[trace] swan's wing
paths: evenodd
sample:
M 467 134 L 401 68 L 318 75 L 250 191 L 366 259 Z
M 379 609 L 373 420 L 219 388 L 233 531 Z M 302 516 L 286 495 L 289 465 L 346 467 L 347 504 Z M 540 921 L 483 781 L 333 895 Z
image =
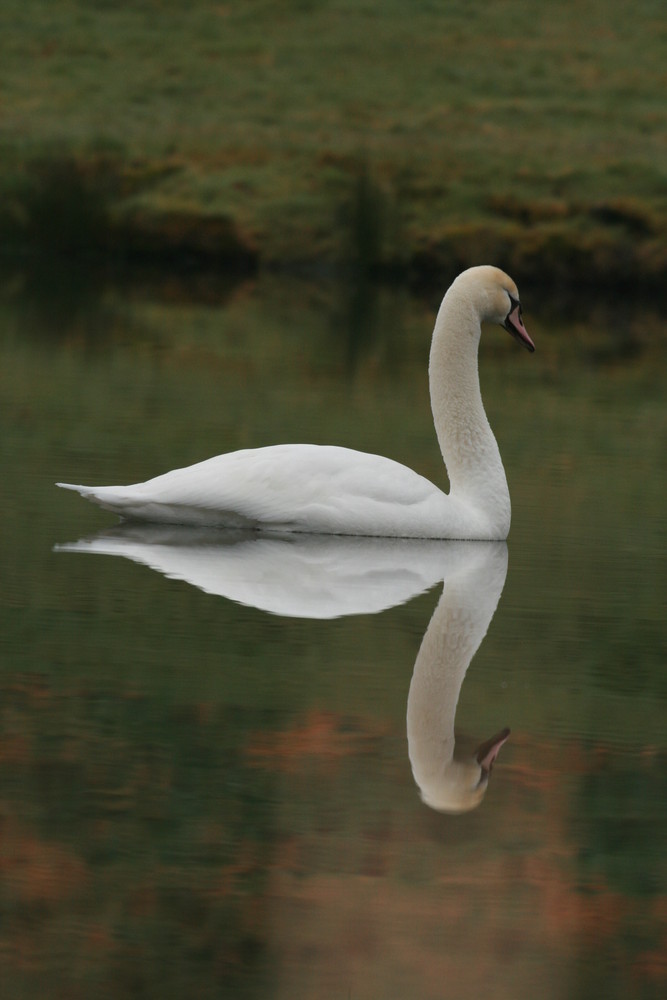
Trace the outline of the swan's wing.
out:
M 199 524 L 215 523 L 238 527 L 260 526 L 283 530 L 382 535 L 397 534 L 397 526 L 409 520 L 415 527 L 414 534 L 424 535 L 424 523 L 440 524 L 449 499 L 424 477 L 387 458 L 338 447 L 306 445 L 281 445 L 272 447 L 228 453 L 182 469 L 174 470 L 141 484 L 122 487 L 88 487 L 60 484 L 127 518 Z

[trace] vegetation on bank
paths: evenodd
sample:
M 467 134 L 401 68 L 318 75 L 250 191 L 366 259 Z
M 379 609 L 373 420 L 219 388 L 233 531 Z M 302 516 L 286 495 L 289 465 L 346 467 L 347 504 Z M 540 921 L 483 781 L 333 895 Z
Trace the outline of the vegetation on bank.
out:
M 421 277 L 482 260 L 496 260 L 521 277 L 599 282 L 660 281 L 667 269 L 667 203 L 662 9 L 656 0 L 613 0 L 606 5 L 570 0 L 546 7 L 537 0 L 507 0 L 501 3 L 380 0 L 253 0 L 224 6 L 208 0 L 186 7 L 175 0 L 136 0 L 122 5 L 74 0 L 55 6 L 43 0 L 8 0 L 4 7 L 1 128 L 0 229 L 6 251 L 89 251 L 125 258 L 145 257 L 191 264 L 204 260 L 247 268 L 260 264 L 319 268 L 350 260 L 375 272 Z

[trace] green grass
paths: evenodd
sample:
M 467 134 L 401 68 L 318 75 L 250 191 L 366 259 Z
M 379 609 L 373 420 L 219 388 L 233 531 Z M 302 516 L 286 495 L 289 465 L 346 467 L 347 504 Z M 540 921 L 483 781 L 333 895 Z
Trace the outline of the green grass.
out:
M 212 220 L 228 220 L 244 248 L 256 248 L 264 262 L 332 261 L 345 254 L 349 244 L 340 211 L 354 196 L 360 172 L 366 172 L 400 227 L 384 226 L 380 260 L 392 263 L 399 252 L 418 271 L 493 258 L 523 274 L 554 267 L 559 276 L 620 277 L 626 272 L 654 278 L 664 272 L 666 215 L 664 25 L 661 6 L 653 0 L 615 0 L 605 5 L 571 0 L 547 6 L 537 0 L 449 3 L 366 0 L 219 3 L 203 0 L 187 7 L 171 0 L 124 3 L 7 0 L 3 6 L 0 134 L 6 150 L 26 168 L 48 148 L 87 163 L 101 147 L 118 150 L 121 176 L 150 176 L 150 185 L 120 192 L 116 207 L 132 234 L 156 225 L 155 218 L 197 219 L 183 245 L 198 247 Z

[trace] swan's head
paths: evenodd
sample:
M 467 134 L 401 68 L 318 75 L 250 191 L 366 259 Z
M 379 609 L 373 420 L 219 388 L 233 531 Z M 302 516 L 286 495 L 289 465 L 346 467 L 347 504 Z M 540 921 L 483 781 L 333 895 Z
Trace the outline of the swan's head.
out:
M 480 745 L 474 755 L 462 760 L 451 759 L 439 774 L 420 775 L 419 783 L 422 801 L 431 808 L 439 812 L 454 813 L 468 812 L 480 804 L 487 790 L 489 777 L 495 761 L 501 748 L 510 735 L 510 730 L 506 728 Z
M 535 351 L 535 346 L 523 323 L 521 306 L 518 289 L 514 281 L 504 272 L 498 268 L 490 265 L 483 265 L 468 269 L 458 276 L 452 287 L 459 289 L 471 300 L 478 313 L 480 321 L 500 324 L 523 346 L 531 352 Z

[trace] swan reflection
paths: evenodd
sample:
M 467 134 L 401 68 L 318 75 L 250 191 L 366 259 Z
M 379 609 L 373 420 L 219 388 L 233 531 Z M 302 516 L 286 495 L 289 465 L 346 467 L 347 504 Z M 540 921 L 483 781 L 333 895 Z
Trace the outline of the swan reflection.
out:
M 461 544 L 463 548 L 456 566 L 446 578 L 442 594 L 425 633 L 416 659 L 408 697 L 407 716 L 408 747 L 413 774 L 425 803 L 438 811 L 463 812 L 476 807 L 484 796 L 490 772 L 499 751 L 509 735 L 509 729 L 504 729 L 480 745 L 474 754 L 459 757 L 455 750 L 454 722 L 459 695 L 469 664 L 487 632 L 503 589 L 507 568 L 507 548 L 505 543 Z
M 507 568 L 507 545 L 503 542 L 472 542 L 289 534 L 276 536 L 162 525 L 123 524 L 94 537 L 56 548 L 61 551 L 116 555 L 144 564 L 170 578 L 182 580 L 202 590 L 279 615 L 326 619 L 347 615 L 375 613 L 405 602 L 442 581 L 443 591 L 424 636 L 415 663 L 407 704 L 408 751 L 414 777 L 425 804 L 438 811 L 463 812 L 478 806 L 484 796 L 491 768 L 510 731 L 505 728 L 465 757 L 456 752 L 454 729 L 456 708 L 467 669 L 487 631 L 503 589 Z
M 283 616 L 326 619 L 355 614 L 372 614 L 405 602 L 443 580 L 452 557 L 452 543 L 423 540 L 296 534 L 272 535 L 243 531 L 126 523 L 88 539 L 57 547 L 61 550 L 123 556 L 131 560 L 146 565 L 168 577 L 184 581 L 206 592 Z

